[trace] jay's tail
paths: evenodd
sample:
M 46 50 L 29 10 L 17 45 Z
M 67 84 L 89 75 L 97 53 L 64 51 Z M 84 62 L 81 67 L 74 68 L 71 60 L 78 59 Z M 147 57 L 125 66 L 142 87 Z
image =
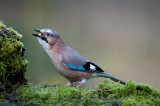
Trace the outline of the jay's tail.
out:
M 127 84 L 125 82 L 118 79 L 104 72 L 103 73 L 99 73 L 99 76 L 112 79 L 113 81 L 118 82 L 124 85 Z

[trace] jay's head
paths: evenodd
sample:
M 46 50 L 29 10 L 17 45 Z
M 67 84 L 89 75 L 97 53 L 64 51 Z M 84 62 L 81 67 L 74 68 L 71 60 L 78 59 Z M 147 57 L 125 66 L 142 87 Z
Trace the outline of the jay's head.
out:
M 38 38 L 39 41 L 43 46 L 49 44 L 50 45 L 54 45 L 57 41 L 59 39 L 59 35 L 54 31 L 50 29 L 46 28 L 47 29 L 35 29 L 33 30 L 39 33 L 37 34 L 31 34 Z

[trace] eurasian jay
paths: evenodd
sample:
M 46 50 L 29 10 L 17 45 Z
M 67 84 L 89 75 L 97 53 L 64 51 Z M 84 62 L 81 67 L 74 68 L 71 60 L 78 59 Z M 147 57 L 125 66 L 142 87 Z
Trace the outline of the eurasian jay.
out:
M 49 29 L 45 28 L 47 29 L 35 29 L 33 30 L 39 33 L 37 34 L 31 34 L 38 38 L 37 39 L 47 53 L 51 59 L 52 62 L 57 71 L 68 80 L 68 81 L 67 85 L 70 86 L 74 84 L 72 83 L 78 82 L 77 88 L 78 87 L 79 87 L 85 83 L 88 79 L 96 77 L 103 77 L 112 79 L 114 81 L 122 83 L 120 84 L 124 84 L 126 83 L 112 76 L 105 72 L 99 67 L 95 64 L 91 62 L 83 57 L 78 53 L 67 45 L 61 38 L 54 30 Z

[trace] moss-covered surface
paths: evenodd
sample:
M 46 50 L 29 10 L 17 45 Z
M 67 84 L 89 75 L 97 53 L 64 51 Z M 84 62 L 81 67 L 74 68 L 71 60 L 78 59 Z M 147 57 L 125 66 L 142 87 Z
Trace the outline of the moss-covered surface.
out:
M 60 85 L 50 86 L 46 84 L 43 84 L 34 86 L 28 83 L 26 83 L 27 79 L 25 78 L 26 64 L 27 63 L 24 57 L 24 52 L 23 45 L 20 41 L 20 40 L 22 36 L 11 28 L 7 28 L 4 24 L 0 22 L 0 105 L 51 105 L 66 106 L 79 105 L 94 106 L 100 105 L 104 106 L 109 105 L 122 105 L 126 106 L 131 105 L 155 105 L 160 106 L 160 90 L 156 89 L 153 87 L 148 85 L 142 84 L 138 84 L 134 82 L 129 81 L 128 80 L 126 85 L 122 85 L 118 83 L 111 83 L 111 80 L 107 79 L 103 82 L 105 83 L 100 84 L 96 87 L 92 88 L 80 88 L 70 87 L 66 86 L 66 87 Z
M 22 35 L 17 32 L 10 27 L 8 29 L 1 21 L 0 23 L 0 92 L 7 91 L 11 91 L 15 89 L 19 84 L 25 84 L 27 80 L 26 79 L 24 76 L 26 69 L 26 64 L 27 62 L 24 57 L 24 51 L 23 44 L 20 42 Z
M 105 83 L 100 84 L 96 87 L 92 88 L 80 88 L 70 87 L 66 86 L 66 87 L 58 85 L 54 86 L 49 86 L 46 84 L 36 85 L 38 86 L 26 85 L 22 86 L 16 90 L 16 95 L 13 95 L 12 99 L 13 98 L 15 102 L 12 102 L 12 104 L 27 105 L 58 105 L 62 106 L 83 105 L 87 105 L 85 106 L 92 105 L 105 105 L 103 106 L 110 105 L 122 105 L 126 106 L 131 105 L 143 105 L 147 106 L 154 105 L 160 106 L 160 90 L 155 89 L 155 88 L 148 85 L 142 84 L 136 84 L 135 82 L 127 81 L 127 83 L 125 86 L 118 83 L 111 83 L 110 84 L 111 80 L 107 79 L 103 82 Z M 3 102 L 3 104 L 8 104 L 7 102 Z

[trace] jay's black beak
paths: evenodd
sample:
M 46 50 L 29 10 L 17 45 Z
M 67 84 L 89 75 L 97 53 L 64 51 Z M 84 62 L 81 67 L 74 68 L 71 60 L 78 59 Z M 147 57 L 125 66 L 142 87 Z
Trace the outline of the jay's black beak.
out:
M 41 33 L 40 29 L 34 29 L 34 31 Z
M 34 29 L 34 31 L 41 33 L 40 30 L 41 29 Z M 36 37 L 41 37 L 37 34 L 31 34 Z
M 36 37 L 41 37 L 37 34 L 31 34 Z
M 40 38 L 45 41 L 46 41 L 47 44 L 48 42 L 48 41 L 46 37 L 45 36 L 41 36 L 41 34 L 31 34 L 34 36 Z M 39 33 L 41 33 L 40 29 L 35 29 L 33 30 Z

